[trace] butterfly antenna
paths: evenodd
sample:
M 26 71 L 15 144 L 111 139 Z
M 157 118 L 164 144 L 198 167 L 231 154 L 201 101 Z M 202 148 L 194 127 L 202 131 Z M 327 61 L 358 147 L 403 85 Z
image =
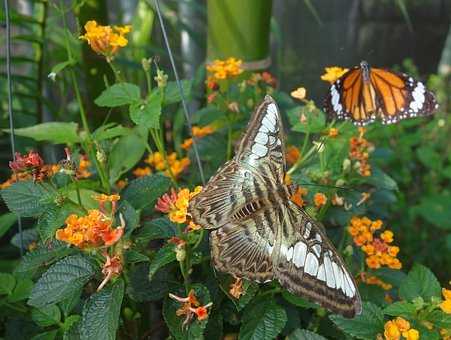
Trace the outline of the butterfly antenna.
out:
M 193 143 L 192 145 L 196 161 L 201 179 L 203 185 L 205 185 L 205 181 L 202 164 L 200 158 L 198 151 L 196 140 L 192 133 L 192 125 L 189 112 L 184 93 L 182 85 L 180 81 L 174 60 L 173 54 L 170 46 L 160 8 L 159 0 L 154 0 L 155 6 L 161 29 L 166 49 L 168 53 L 170 61 L 176 81 L 181 98 L 182 105 L 185 117 Z

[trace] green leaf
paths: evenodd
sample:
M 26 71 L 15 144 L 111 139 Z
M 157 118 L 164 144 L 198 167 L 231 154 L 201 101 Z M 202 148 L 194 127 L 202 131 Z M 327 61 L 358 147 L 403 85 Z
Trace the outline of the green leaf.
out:
M 378 333 L 383 333 L 384 323 L 384 317 L 381 309 L 377 306 L 368 302 L 364 302 L 362 314 L 356 316 L 352 319 L 348 319 L 338 315 L 331 315 L 329 317 L 336 326 L 343 331 L 348 334 L 360 339 L 365 339 L 372 340 L 376 338 Z
M 276 338 L 278 334 L 282 331 L 287 321 L 287 316 L 285 310 L 280 306 L 271 298 L 261 298 L 256 300 L 255 300 L 244 309 L 243 313 L 242 322 L 239 334 L 239 340 L 246 340 L 250 339 L 255 340 L 268 340 Z
M 166 296 L 163 305 L 163 316 L 171 334 L 176 339 L 202 339 L 204 330 L 205 330 L 208 320 L 199 321 L 196 317 L 186 328 L 183 324 L 184 316 L 177 316 L 175 311 L 181 307 L 180 303 Z M 211 302 L 209 291 L 205 286 L 199 284 L 195 284 L 191 286 L 195 292 L 195 296 L 197 297 L 201 305 L 205 305 Z M 186 294 L 180 290 L 176 294 L 183 297 Z M 210 308 L 208 312 L 211 312 Z
M 47 332 L 41 333 L 32 337 L 31 340 L 53 340 L 56 338 L 58 331 L 59 330 L 52 330 Z
M 100 340 L 112 340 L 116 339 L 116 334 L 119 323 L 119 318 L 124 292 L 124 283 L 122 279 L 118 279 L 117 281 L 107 286 L 100 291 L 92 295 L 83 308 L 80 330 L 81 340 L 89 340 L 93 339 Z
M 321 132 L 325 128 L 326 122 L 324 113 L 320 110 L 316 108 L 312 110 L 306 105 L 304 106 L 299 106 L 289 110 L 287 113 L 290 122 L 292 126 L 292 130 L 295 131 L 305 133 L 309 132 L 314 133 Z
M 445 314 L 443 311 L 439 310 L 434 310 L 425 317 L 426 320 L 429 321 L 434 324 L 435 327 L 451 330 L 451 314 Z
M 149 265 L 144 263 L 140 263 L 127 272 L 127 294 L 134 300 L 139 302 L 150 301 L 157 301 L 167 296 L 169 292 L 174 291 L 178 288 L 178 282 L 172 273 L 164 268 L 158 271 L 153 277 L 150 282 L 148 278 L 149 272 Z
M 435 276 L 429 269 L 422 265 L 418 264 L 414 264 L 413 268 L 409 272 L 406 279 L 402 283 L 399 289 L 399 296 L 403 299 L 408 301 L 412 301 L 415 297 L 422 297 L 426 301 L 430 301 L 431 297 L 441 297 L 441 289 L 440 284 Z
M 73 309 L 79 304 L 81 299 L 82 289 L 78 289 L 80 290 L 75 291 L 68 297 L 62 301 L 58 304 L 60 308 L 64 315 L 65 319 L 69 316 Z
M 289 292 L 284 290 L 282 293 L 282 296 L 285 300 L 298 307 L 305 308 L 309 308 L 316 309 L 320 307 L 320 306 L 314 303 L 310 302 L 305 299 L 293 294 L 289 293 Z
M 8 302 L 16 302 L 26 300 L 29 296 L 32 290 L 32 288 L 34 284 L 32 280 L 27 278 L 21 278 L 16 280 L 17 282 L 15 287 L 11 294 L 8 297 Z
M 174 81 L 168 81 L 166 88 L 165 86 L 164 99 L 163 106 L 164 106 L 175 103 L 181 101 L 181 95 L 178 87 L 176 82 Z M 190 80 L 182 80 L 181 82 L 185 99 L 189 98 L 191 94 L 192 85 L 192 81 Z
M 125 220 L 126 224 L 125 231 L 126 235 L 128 235 L 132 233 L 138 226 L 139 228 L 140 215 L 139 211 L 135 210 L 129 202 L 125 200 L 121 200 L 120 205 L 118 209 L 118 213 L 122 214 L 122 215 Z
M 320 335 L 312 332 L 305 329 L 297 329 L 285 338 L 287 339 L 285 340 L 327 340 L 327 339 Z
M 111 123 L 111 124 L 102 125 L 93 132 L 92 136 L 95 140 L 100 141 L 114 138 L 127 135 L 131 133 L 133 131 L 129 128 L 124 127 L 121 125 L 116 125 L 115 123 Z
M 168 264 L 172 262 L 176 261 L 175 245 L 171 244 L 167 244 L 158 250 L 158 251 L 153 257 L 149 266 L 149 271 L 148 280 L 152 280 L 153 276 L 159 269 Z
M 170 221 L 166 217 L 157 218 L 150 221 L 143 222 L 144 224 L 135 235 L 135 241 L 141 243 L 147 243 L 152 240 L 159 239 L 167 239 L 171 237 L 175 236 L 176 228 L 175 224 Z
M 46 184 L 40 183 L 40 184 L 29 181 L 21 181 L 13 184 L 5 189 L 1 190 L 2 197 L 9 209 L 11 211 L 23 217 L 32 217 L 40 214 L 47 209 L 53 197 L 53 194 L 49 193 L 50 187 Z
M 17 216 L 13 213 L 6 213 L 0 216 L 0 238 L 8 232 L 11 227 L 15 224 L 17 220 Z
M 65 243 L 58 241 L 54 241 L 47 245 L 41 245 L 36 249 L 34 251 L 28 252 L 24 255 L 15 271 L 17 273 L 23 273 L 36 271 L 40 267 L 44 265 L 51 263 L 56 260 L 71 254 L 74 250 L 68 247 Z
M 47 141 L 56 144 L 72 144 L 80 142 L 80 138 L 77 132 L 78 128 L 78 124 L 73 122 L 49 122 L 47 123 L 38 124 L 28 127 L 15 129 L 14 131 L 16 135 L 31 138 L 37 141 Z
M 428 222 L 440 229 L 449 230 L 451 229 L 451 223 L 448 222 L 451 220 L 451 197 L 448 195 L 439 194 L 437 195 L 429 195 L 422 197 L 419 204 L 412 209 L 415 213 L 419 215 Z
M 61 313 L 57 305 L 50 305 L 46 306 L 39 309 L 33 309 L 31 313 L 31 316 L 34 322 L 38 324 L 39 326 L 44 327 L 50 326 L 58 324 L 61 320 Z
M 79 322 L 81 318 L 80 315 L 71 315 L 67 317 L 66 317 L 63 324 L 61 326 L 62 330 L 66 331 L 65 332 L 70 330 L 75 324 Z
M 43 241 L 46 241 L 55 236 L 56 230 L 64 225 L 66 219 L 70 214 L 75 213 L 80 213 L 83 211 L 80 209 L 76 209 L 78 208 L 74 205 L 65 204 L 61 206 L 54 205 L 50 206 L 43 214 L 39 216 L 37 227 L 40 236 Z
M 151 94 L 150 97 L 143 102 L 138 102 L 130 105 L 130 118 L 136 125 L 143 126 L 147 128 L 159 128 L 159 125 L 161 113 L 161 99 L 159 89 L 155 89 Z
M 252 300 L 258 291 L 258 285 L 255 283 L 246 280 L 246 281 L 243 282 L 243 294 L 237 301 L 236 299 L 232 300 L 235 304 L 237 308 L 239 311 L 243 309 Z
M 99 97 L 95 99 L 95 104 L 102 107 L 115 107 L 130 104 L 140 100 L 140 90 L 138 86 L 130 83 L 121 82 L 113 85 L 104 90 Z
M 392 316 L 400 316 L 411 317 L 415 315 L 416 314 L 416 310 L 415 306 L 411 303 L 404 301 L 400 301 L 402 302 L 395 302 L 389 305 L 383 310 L 384 314 Z
M 134 250 L 129 249 L 125 251 L 124 256 L 125 262 L 129 264 L 137 263 L 142 262 L 150 262 L 149 257 L 139 252 Z
M 121 137 L 118 142 L 114 145 L 108 158 L 108 164 L 110 175 L 110 182 L 115 183 L 120 176 L 128 171 L 138 163 L 144 154 L 146 147 L 146 142 L 144 138 L 137 133 L 138 129 L 134 129 L 135 133 Z
M 81 255 L 73 255 L 65 258 L 52 265 L 42 276 L 33 288 L 28 304 L 36 307 L 40 307 L 62 301 L 67 298 L 80 289 L 88 282 L 95 273 L 94 267 L 86 258 Z
M 10 295 L 12 292 L 16 284 L 16 280 L 15 278 L 12 274 L 6 273 L 0 273 L 0 295 Z
M 66 68 L 68 66 L 70 66 L 74 64 L 75 63 L 74 60 L 66 60 L 68 61 L 61 62 L 52 67 L 51 72 L 52 73 L 53 73 L 56 75 Z
M 128 186 L 121 192 L 121 197 L 126 200 L 136 209 L 142 209 L 149 206 L 153 206 L 158 198 L 168 191 L 171 183 L 169 179 L 165 176 L 158 174 L 153 174 L 155 175 L 141 177 L 130 182 Z
M 398 190 L 398 188 L 397 184 L 389 175 L 384 172 L 379 168 L 375 166 L 373 166 L 371 175 L 368 179 L 367 177 L 367 182 L 378 188 L 388 190 Z

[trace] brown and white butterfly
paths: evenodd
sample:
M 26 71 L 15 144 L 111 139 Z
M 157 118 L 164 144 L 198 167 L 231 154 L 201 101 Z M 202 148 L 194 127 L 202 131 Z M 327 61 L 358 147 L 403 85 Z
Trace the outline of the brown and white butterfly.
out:
M 213 262 L 216 269 L 238 277 L 261 282 L 266 282 L 276 279 L 290 292 L 320 304 L 333 312 L 352 317 L 361 312 L 361 301 L 355 281 L 337 252 L 325 234 L 323 227 L 292 201 L 290 189 L 284 184 L 285 162 L 282 120 L 276 103 L 269 95 L 256 109 L 252 116 L 246 131 L 239 145 L 234 158 L 223 165 L 209 181 L 202 191 L 190 202 L 189 211 L 195 223 L 202 225 L 205 229 L 213 229 L 210 235 L 210 243 Z

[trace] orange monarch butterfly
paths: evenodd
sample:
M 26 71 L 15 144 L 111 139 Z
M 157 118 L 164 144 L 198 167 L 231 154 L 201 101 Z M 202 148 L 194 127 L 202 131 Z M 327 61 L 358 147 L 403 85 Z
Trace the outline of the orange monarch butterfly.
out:
M 370 68 L 367 62 L 362 61 L 359 66 L 354 67 L 343 75 L 331 85 L 324 107 L 325 111 L 333 118 L 351 120 L 354 125 L 362 126 L 374 122 L 376 118 L 380 118 L 383 124 L 390 124 L 395 123 L 402 119 L 430 115 L 439 107 L 433 93 L 426 89 L 423 83 L 416 80 L 408 75 L 379 68 Z

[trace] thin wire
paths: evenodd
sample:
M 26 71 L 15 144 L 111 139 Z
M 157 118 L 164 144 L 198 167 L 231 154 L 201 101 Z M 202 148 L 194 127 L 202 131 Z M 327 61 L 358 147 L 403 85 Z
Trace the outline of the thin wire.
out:
M 14 125 L 12 107 L 12 92 L 11 69 L 11 32 L 9 11 L 9 7 L 8 0 L 4 0 L 5 15 L 6 31 L 6 68 L 7 76 L 8 98 L 8 113 L 9 117 L 10 139 L 11 149 L 13 161 L 17 160 L 16 159 L 15 148 L 15 142 Z M 20 242 L 20 255 L 23 256 L 23 238 L 21 218 L 22 217 L 18 216 L 18 227 Z
M 160 24 L 166 48 L 169 55 L 170 60 L 176 81 L 180 94 L 183 108 L 189 131 L 193 141 L 193 148 L 202 183 L 205 185 L 205 180 L 203 170 L 196 143 L 195 138 L 192 134 L 192 126 L 189 111 L 186 102 L 182 85 L 179 78 L 177 70 L 175 64 L 172 52 L 168 39 L 166 31 L 161 12 L 160 5 L 158 0 L 154 0 L 156 9 Z

